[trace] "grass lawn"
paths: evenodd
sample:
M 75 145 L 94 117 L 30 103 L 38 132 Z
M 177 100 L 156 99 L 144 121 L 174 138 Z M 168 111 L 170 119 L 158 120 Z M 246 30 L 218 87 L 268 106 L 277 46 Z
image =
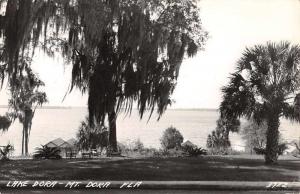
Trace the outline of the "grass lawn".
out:
M 278 165 L 274 166 L 265 166 L 263 158 L 261 157 L 250 158 L 249 156 L 235 156 L 231 157 L 217 156 L 204 156 L 193 158 L 146 158 L 140 159 L 118 158 L 84 159 L 43 160 L 14 160 L 0 163 L 0 180 L 121 180 L 159 180 L 177 180 L 220 181 L 224 180 L 231 181 L 300 181 L 300 160 L 296 158 L 292 158 L 280 160 Z

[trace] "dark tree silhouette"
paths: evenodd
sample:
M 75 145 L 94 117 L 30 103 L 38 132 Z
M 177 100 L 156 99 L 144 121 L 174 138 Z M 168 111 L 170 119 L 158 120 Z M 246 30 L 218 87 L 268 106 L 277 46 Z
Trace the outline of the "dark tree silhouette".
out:
M 100 148 L 102 153 L 103 148 L 106 148 L 108 145 L 108 132 L 106 127 L 100 125 L 92 127 L 88 124 L 88 118 L 86 118 L 85 121 L 82 121 L 79 127 L 77 134 L 77 144 L 81 150 L 87 150 L 91 151 L 91 149 L 95 149 Z
M 36 150 L 34 154 L 33 153 L 33 158 L 38 159 L 60 159 L 62 158 L 60 154 L 61 150 L 59 148 L 55 147 L 50 147 L 43 145 L 39 148 L 36 148 Z
M 216 123 L 217 125 L 216 129 L 210 134 L 208 135 L 207 140 L 207 147 L 212 149 L 212 150 L 216 149 L 217 152 L 221 152 L 220 151 L 223 153 L 228 151 L 227 150 L 231 145 L 229 138 L 229 132 L 238 132 L 240 128 L 240 122 L 238 119 L 234 118 L 230 118 L 220 117 L 217 121 Z
M 4 115 L 6 116 L 0 116 L 0 130 L 4 131 L 3 132 L 7 131 L 11 124 L 11 121 L 8 115 Z
M 8 103 L 9 107 L 9 111 L 8 115 L 10 116 L 12 120 L 18 119 L 23 126 L 22 135 L 22 155 L 28 155 L 28 149 L 29 139 L 32 123 L 33 118 L 35 114 L 36 108 L 47 102 L 47 98 L 45 92 L 40 91 L 40 87 L 44 86 L 44 84 L 33 72 L 30 67 L 27 63 L 23 63 L 23 66 L 20 66 L 22 69 L 15 79 L 14 78 L 13 86 L 9 85 L 10 92 L 11 96 Z
M 165 150 L 172 149 L 176 148 L 176 149 L 181 147 L 181 143 L 182 144 L 184 139 L 180 131 L 175 128 L 171 126 L 172 127 L 167 128 L 163 133 L 163 135 L 160 140 L 162 148 Z
M 49 54 L 53 55 L 55 51 L 54 47 L 59 46 L 64 57 L 73 63 L 71 90 L 75 87 L 88 94 L 89 123 L 103 123 L 106 118 L 109 124 L 109 141 L 113 150 L 117 150 L 116 119 L 119 112 L 123 108 L 128 114 L 136 101 L 141 119 L 146 109 L 150 109 L 151 115 L 156 107 L 159 118 L 171 102 L 170 97 L 174 90 L 179 73 L 180 66 L 185 56 L 190 57 L 195 55 L 199 49 L 202 49 L 207 37 L 207 33 L 202 28 L 196 0 L 153 0 L 149 1 L 141 0 L 125 0 L 121 1 L 115 0 L 43 0 L 39 1 L 29 0 L 4 0 L 0 3 L 6 3 L 6 9 L 1 19 L 0 30 L 4 36 L 4 44 L 1 60 L 4 62 L 0 69 L 8 73 L 1 75 L 2 81 L 7 75 L 13 87 L 19 70 L 20 62 L 25 57 L 31 57 L 40 39 L 40 35 L 44 34 L 43 48 Z M 69 38 L 64 38 L 67 33 Z
M 31 58 L 33 56 L 35 48 L 38 46 L 40 35 L 44 34 L 46 38 L 47 32 L 47 28 L 50 24 L 54 26 L 60 26 L 52 23 L 58 23 L 60 17 L 56 15 L 58 9 L 64 5 L 63 2 L 69 2 L 66 0 L 42 0 L 38 1 L 32 0 L 1 0 L 0 5 L 3 10 L 3 15 L 0 15 L 0 32 L 2 36 L 3 44 L 0 49 L 1 60 L 0 71 L 0 77 L 3 81 L 7 75 L 12 87 L 14 86 L 14 81 L 20 71 L 20 66 L 22 66 L 22 61 L 27 58 Z
M 294 121 L 300 122 L 300 49 L 299 45 L 292 45 L 288 42 L 275 43 L 269 42 L 265 45 L 257 45 L 251 48 L 246 49 L 238 63 L 236 72 L 232 74 L 229 84 L 222 89 L 223 95 L 223 100 L 220 106 L 221 116 L 227 118 L 237 118 L 243 116 L 250 118 L 253 117 L 257 122 L 266 121 L 268 126 L 266 135 L 267 139 L 265 159 L 266 164 L 273 164 L 277 162 L 278 154 L 278 146 L 280 117 L 285 117 Z
M 225 141 L 229 143 L 230 146 L 229 133 L 230 132 L 238 132 L 240 128 L 240 121 L 237 119 L 235 119 L 231 118 L 231 119 L 223 117 L 220 117 L 217 121 L 217 125 L 216 130 L 222 131 L 221 132 L 224 136 Z
M 32 0 L 1 0 L 0 4 L 2 11 L 0 17 L 0 27 L 1 39 L 3 43 L 0 48 L 0 72 L 1 88 L 3 85 L 5 78 L 7 78 L 11 97 L 9 101 L 10 111 L 9 115 L 13 121 L 18 118 L 23 125 L 22 148 L 22 154 L 28 154 L 28 143 L 31 126 L 36 106 L 46 102 L 46 94 L 37 90 L 44 83 L 40 80 L 32 73 L 30 65 L 35 49 L 38 45 L 41 36 L 43 33 L 46 40 L 47 31 L 47 27 L 54 22 L 57 21 L 56 14 L 58 7 L 55 0 L 51 1 L 47 0 L 36 1 Z M 63 2 L 63 0 L 59 0 L 58 2 Z
M 95 119 L 98 123 L 103 123 L 107 117 L 109 126 L 109 141 L 113 151 L 117 150 L 116 118 L 121 109 L 130 114 L 135 101 L 141 118 L 148 108 L 151 113 L 157 108 L 159 118 L 171 102 L 170 97 L 175 88 L 180 66 L 184 57 L 194 56 L 199 49 L 203 47 L 207 34 L 202 28 L 196 1 L 191 0 L 137 1 L 133 0 L 119 1 L 78 1 L 78 8 L 80 19 L 74 21 L 70 28 L 69 42 L 73 48 L 72 57 L 73 67 L 71 88 L 76 87 L 89 94 L 88 103 L 90 125 L 93 124 Z
M 253 148 L 255 148 L 264 149 L 266 144 L 266 134 L 265 136 L 268 127 L 266 121 L 260 122 L 260 124 L 258 124 L 255 120 L 251 119 L 249 120 L 248 120 L 246 124 L 243 128 L 242 132 L 243 138 L 246 142 L 246 149 L 252 153 Z

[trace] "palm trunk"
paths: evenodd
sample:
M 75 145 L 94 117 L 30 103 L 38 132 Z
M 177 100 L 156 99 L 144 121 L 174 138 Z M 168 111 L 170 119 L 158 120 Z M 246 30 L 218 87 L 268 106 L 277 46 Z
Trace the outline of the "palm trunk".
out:
M 28 126 L 25 131 L 25 156 L 28 156 L 28 142 L 29 144 L 28 139 L 29 141 L 28 134 Z
M 25 130 L 23 125 L 22 136 L 22 157 L 24 154 L 24 145 L 25 141 L 24 143 L 25 135 Z
M 229 132 L 228 128 L 225 132 L 225 145 L 224 145 L 226 149 L 230 147 L 229 133 Z
M 277 163 L 278 155 L 278 150 L 279 132 L 279 126 L 280 124 L 279 119 L 279 115 L 275 114 L 270 114 L 268 121 L 267 138 L 266 148 L 265 159 L 265 163 L 270 165 L 275 164 Z
M 109 146 L 112 150 L 110 151 L 116 152 L 118 151 L 117 146 L 117 142 L 116 125 L 116 115 L 115 111 L 113 111 L 108 114 L 109 134 Z
M 31 126 L 32 118 L 32 113 L 33 113 L 31 109 L 26 109 L 25 112 L 24 129 L 23 127 L 24 135 L 24 148 L 25 152 L 24 150 L 26 156 L 28 156 L 28 152 L 29 136 L 29 131 Z

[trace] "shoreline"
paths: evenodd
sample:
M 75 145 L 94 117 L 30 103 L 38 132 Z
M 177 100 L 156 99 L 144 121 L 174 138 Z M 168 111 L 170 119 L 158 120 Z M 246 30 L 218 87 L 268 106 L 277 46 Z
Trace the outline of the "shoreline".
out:
M 166 111 L 170 110 L 175 111 L 214 111 L 214 112 L 219 110 L 216 108 L 171 108 L 171 107 L 166 110 Z M 40 107 L 37 107 L 37 109 L 86 109 L 89 107 L 85 106 L 44 106 Z M 8 105 L 0 105 L 0 109 L 10 108 L 8 106 Z M 136 108 L 132 109 L 135 110 L 139 110 Z M 148 111 L 151 109 L 146 110 Z

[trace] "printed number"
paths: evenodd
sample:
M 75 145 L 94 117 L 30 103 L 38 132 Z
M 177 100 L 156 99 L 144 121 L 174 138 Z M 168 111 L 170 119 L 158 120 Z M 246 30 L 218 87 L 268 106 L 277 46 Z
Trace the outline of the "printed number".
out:
M 269 185 L 265 186 L 268 188 L 287 188 L 288 184 L 289 183 L 277 182 L 270 182 Z

